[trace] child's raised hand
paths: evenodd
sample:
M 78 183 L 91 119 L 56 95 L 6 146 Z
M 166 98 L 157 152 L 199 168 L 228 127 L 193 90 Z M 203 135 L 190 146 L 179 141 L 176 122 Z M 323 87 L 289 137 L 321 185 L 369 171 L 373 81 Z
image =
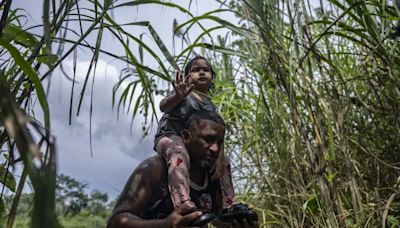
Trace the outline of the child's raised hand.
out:
M 193 85 L 189 85 L 188 81 L 188 77 L 190 77 L 190 74 L 185 77 L 185 80 L 183 76 L 180 72 L 176 72 L 176 78 L 172 83 L 173 86 L 176 94 L 177 94 L 178 97 L 183 98 L 187 96 L 193 89 L 194 87 Z

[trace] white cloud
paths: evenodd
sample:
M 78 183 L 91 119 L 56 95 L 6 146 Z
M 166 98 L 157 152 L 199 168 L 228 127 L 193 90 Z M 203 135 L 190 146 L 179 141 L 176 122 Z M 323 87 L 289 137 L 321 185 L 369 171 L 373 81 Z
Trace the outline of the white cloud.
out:
M 78 103 L 82 87 L 90 62 L 90 53 L 79 53 L 76 80 L 80 82 L 75 85 L 72 109 L 72 126 L 68 125 L 71 90 L 72 83 L 59 72 L 53 72 L 50 93 L 48 97 L 50 108 L 53 133 L 57 140 L 58 164 L 59 172 L 69 175 L 79 180 L 84 180 L 93 188 L 108 192 L 113 195 L 118 194 L 113 189 L 121 190 L 131 172 L 140 161 L 152 154 L 154 131 L 145 140 L 139 143 L 142 136 L 141 125 L 142 119 L 138 118 L 133 124 L 132 135 L 130 131 L 130 116 L 122 114 L 117 122 L 116 111 L 111 109 L 112 89 L 119 77 L 119 71 L 124 65 L 117 61 L 108 61 L 109 57 L 102 55 L 97 64 L 93 96 L 92 134 L 94 155 L 91 159 L 89 146 L 90 94 L 93 74 L 90 75 L 82 105 L 80 115 L 76 117 Z M 172 28 L 174 17 L 181 23 L 189 19 L 187 15 L 176 9 L 151 5 L 139 8 L 125 7 L 115 13 L 117 23 L 127 23 L 144 20 L 149 21 L 163 40 L 170 52 L 174 54 L 172 42 Z M 26 1 L 17 0 L 12 6 L 24 8 L 33 16 L 27 20 L 27 26 L 33 26 L 42 22 L 41 17 L 42 4 L 34 4 L 26 8 Z M 124 54 L 124 49 L 120 47 L 115 39 L 111 39 L 109 34 L 104 33 L 102 47 L 106 50 L 122 55 Z M 127 31 L 136 36 L 144 32 L 148 34 L 144 38 L 146 43 L 161 56 L 160 51 L 146 28 L 133 26 Z M 202 4 L 195 1 L 190 10 L 196 14 L 200 14 L 212 8 L 218 7 L 218 3 L 212 1 Z M 63 61 L 65 69 L 71 77 L 73 64 L 71 58 Z M 156 70 L 155 62 L 150 56 L 145 54 L 144 61 Z M 87 41 L 93 43 L 96 36 L 89 36 Z M 130 48 L 136 54 L 137 46 L 131 44 Z M 180 42 L 176 42 L 176 49 L 181 49 Z M 188 4 L 174 0 L 172 1 L 181 5 Z M 155 103 L 157 107 L 160 97 L 156 97 Z M 205 27 L 211 27 L 210 23 L 204 22 Z M 192 33 L 192 37 L 196 37 L 196 33 Z M 43 30 L 37 29 L 38 34 Z M 200 28 L 197 33 L 201 32 Z
M 96 70 L 96 77 L 101 77 L 108 78 L 111 80 L 117 80 L 119 74 L 117 68 L 112 64 L 114 63 L 108 63 L 103 60 L 104 59 L 100 59 L 97 61 Z M 83 82 L 85 78 L 91 62 L 87 61 L 77 60 L 76 71 L 76 80 L 82 83 L 84 83 Z M 63 62 L 63 63 L 66 67 L 68 70 L 67 74 L 68 72 L 72 77 L 73 69 L 73 61 L 72 59 L 68 59 Z M 90 77 L 93 77 L 94 65 L 90 73 Z
M 90 137 L 89 125 L 91 79 L 88 83 L 87 90 L 83 99 L 80 115 L 76 116 L 77 107 L 84 78 L 90 62 L 81 60 L 77 66 L 77 79 L 80 83 L 75 85 L 72 124 L 68 126 L 69 106 L 72 82 L 68 80 L 58 72 L 53 73 L 51 91 L 48 99 L 50 107 L 53 133 L 57 140 L 58 166 L 59 173 L 63 173 L 88 183 L 90 187 L 105 191 L 114 196 L 119 193 L 115 189 L 121 190 L 131 172 L 139 162 L 153 154 L 153 144 L 154 132 L 141 142 L 142 137 L 141 124 L 141 117 L 134 120 L 132 132 L 130 128 L 132 117 L 121 113 L 117 121 L 116 111 L 112 109 L 112 89 L 118 78 L 118 71 L 116 67 L 107 63 L 103 60 L 99 60 L 96 72 L 93 97 L 92 134 L 93 158 L 91 158 L 89 141 Z M 68 73 L 72 73 L 72 60 L 66 60 L 64 67 Z

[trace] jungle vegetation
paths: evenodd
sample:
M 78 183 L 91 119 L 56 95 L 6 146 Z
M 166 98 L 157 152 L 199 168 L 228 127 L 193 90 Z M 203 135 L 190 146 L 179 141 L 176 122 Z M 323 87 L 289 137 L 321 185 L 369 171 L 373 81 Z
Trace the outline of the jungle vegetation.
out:
M 3 158 L 0 173 L 1 185 L 15 192 L 10 209 L 4 209 L 5 202 L 11 200 L 1 194 L 0 212 L 11 228 L 18 208 L 26 197 L 20 192 L 28 178 L 33 186 L 31 227 L 56 227 L 61 225 L 56 212 L 56 178 L 54 158 L 56 154 L 51 133 L 51 112 L 48 108 L 45 85 L 66 58 L 77 59 L 78 48 L 90 50 L 92 68 L 102 55 L 110 56 L 126 64 L 127 68 L 121 71 L 121 81 L 115 85 L 114 109 L 131 111 L 127 114 L 135 118 L 140 115 L 145 117 L 145 131 L 156 121 L 154 97 L 167 91 L 159 82 L 172 80 L 173 71 L 181 68 L 188 59 L 196 53 L 209 57 L 218 75 L 213 97 L 229 127 L 226 140 L 226 151 L 230 154 L 234 168 L 234 177 L 240 199 L 250 203 L 259 213 L 262 227 L 396 227 L 400 225 L 400 70 L 399 28 L 400 13 L 397 1 L 373 0 L 324 0 L 316 1 L 294 0 L 218 0 L 220 7 L 201 15 L 191 13 L 191 4 L 206 4 L 202 1 L 173 2 L 152 0 L 113 1 L 83 0 L 43 0 L 43 19 L 40 33 L 33 33 L 21 23 L 23 11 L 12 8 L 12 0 L 1 0 L 2 15 L 0 25 L 0 147 Z M 174 8 L 188 15 L 188 21 L 174 25 L 175 37 L 185 46 L 181 52 L 172 54 L 149 21 L 136 21 L 123 25 L 116 23 L 112 14 L 113 10 L 124 7 L 140 7 L 147 4 Z M 112 34 L 125 49 L 125 54 L 114 53 L 101 49 L 104 33 Z M 125 26 L 145 27 L 157 45 L 158 53 L 141 39 L 141 34 L 127 33 Z M 81 93 L 81 97 L 90 95 L 90 87 L 96 78 L 88 70 Z M 10 168 L 17 163 L 21 163 L 25 166 L 18 184 Z M 145 53 L 158 63 L 156 67 L 147 65 L 142 58 Z M 224 13 L 232 14 L 238 19 L 236 24 L 219 16 Z M 33 105 L 39 106 L 44 116 L 38 120 L 32 109 Z M 210 35 L 213 31 L 223 29 L 227 34 L 216 37 Z M 194 26 L 201 28 L 201 33 L 190 39 Z M 202 21 L 214 21 L 215 26 L 203 27 Z M 96 43 L 86 43 L 87 36 L 96 36 Z M 140 51 L 134 52 L 130 47 L 131 42 L 137 44 Z M 69 28 L 68 23 L 78 23 L 77 29 Z M 74 91 L 74 75 L 71 75 L 71 90 Z M 70 105 L 80 107 L 81 103 L 75 104 Z
M 56 178 L 57 185 L 55 191 L 56 198 L 55 203 L 56 207 L 55 211 L 58 219 L 62 227 L 79 228 L 100 227 L 104 227 L 113 207 L 115 200 L 110 200 L 108 194 L 97 190 L 93 190 L 88 193 L 88 184 L 79 181 L 63 174 L 59 174 Z M 27 193 L 25 192 L 20 195 L 18 206 L 14 223 L 14 227 L 24 228 L 25 227 L 31 227 L 31 218 L 33 198 L 34 193 Z M 2 215 L 0 222 L 0 227 L 6 227 L 7 216 L 8 216 L 15 195 L 4 195 L 3 200 L 6 210 Z

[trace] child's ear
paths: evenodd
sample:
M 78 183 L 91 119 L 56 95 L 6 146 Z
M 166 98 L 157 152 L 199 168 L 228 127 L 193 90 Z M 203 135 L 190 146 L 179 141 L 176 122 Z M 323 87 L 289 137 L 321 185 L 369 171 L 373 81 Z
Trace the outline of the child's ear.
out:
M 183 141 L 185 144 L 189 142 L 191 138 L 191 134 L 189 130 L 185 129 L 181 131 L 181 136 L 182 134 Z

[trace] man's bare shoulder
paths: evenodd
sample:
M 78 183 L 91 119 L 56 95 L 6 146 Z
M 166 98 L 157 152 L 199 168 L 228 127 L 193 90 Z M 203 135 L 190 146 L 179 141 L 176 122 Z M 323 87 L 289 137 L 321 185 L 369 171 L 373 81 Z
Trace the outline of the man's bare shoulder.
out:
M 140 163 L 135 170 L 135 172 L 146 173 L 156 179 L 159 180 L 163 179 L 166 174 L 167 168 L 164 159 L 159 155 L 155 155 Z
M 147 200 L 151 197 L 153 190 L 157 188 L 160 184 L 160 183 L 166 179 L 166 174 L 167 172 L 165 163 L 160 155 L 155 155 L 145 160 L 138 165 L 132 173 L 127 182 L 120 196 L 114 209 L 113 214 L 119 213 L 122 211 L 130 211 L 137 215 L 139 214 L 139 211 L 143 209 L 142 206 L 147 204 Z
M 137 168 L 140 169 L 150 169 L 162 167 L 166 164 L 165 163 L 164 159 L 158 154 L 148 158 L 140 163 Z

